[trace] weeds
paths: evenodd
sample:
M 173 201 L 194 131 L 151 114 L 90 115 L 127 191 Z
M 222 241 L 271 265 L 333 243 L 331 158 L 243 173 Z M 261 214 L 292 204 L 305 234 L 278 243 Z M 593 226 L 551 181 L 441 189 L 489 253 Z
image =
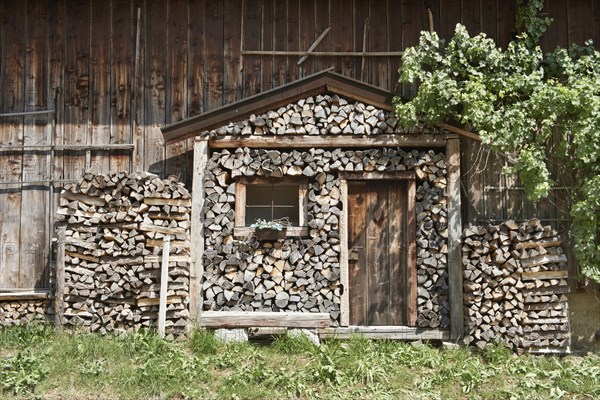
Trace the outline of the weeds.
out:
M 245 343 L 222 344 L 208 331 L 194 331 L 188 340 L 178 343 L 164 341 L 152 333 L 144 332 L 123 337 L 112 337 L 86 334 L 56 335 L 50 326 L 34 326 L 25 328 L 4 328 L 0 332 L 0 387 L 4 394 L 18 398 L 40 397 L 109 398 L 129 399 L 150 398 L 179 399 L 189 398 L 224 399 L 318 398 L 323 399 L 452 399 L 458 398 L 507 399 L 600 398 L 600 356 L 591 355 L 584 358 L 516 356 L 501 347 L 492 347 L 480 352 L 472 353 L 465 349 L 443 351 L 430 346 L 414 347 L 405 343 L 371 340 L 358 336 L 346 341 L 330 340 L 318 347 L 302 336 L 281 336 L 272 345 L 259 347 Z

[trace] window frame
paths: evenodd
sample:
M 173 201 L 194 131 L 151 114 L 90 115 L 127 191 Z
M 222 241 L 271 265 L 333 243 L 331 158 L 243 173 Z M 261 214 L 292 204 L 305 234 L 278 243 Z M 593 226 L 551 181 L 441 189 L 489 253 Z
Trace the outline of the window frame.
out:
M 308 180 L 303 177 L 292 177 L 287 176 L 279 178 L 255 177 L 239 177 L 236 181 L 236 186 L 235 193 L 236 197 L 234 215 L 234 237 L 245 237 L 253 234 L 255 229 L 246 225 L 246 187 L 250 185 L 271 185 L 275 184 L 298 185 L 298 200 L 299 204 L 298 211 L 299 212 L 298 219 L 299 223 L 298 226 L 288 226 L 286 233 L 286 237 L 303 237 L 308 236 L 308 228 L 306 224 L 306 219 L 308 211 Z

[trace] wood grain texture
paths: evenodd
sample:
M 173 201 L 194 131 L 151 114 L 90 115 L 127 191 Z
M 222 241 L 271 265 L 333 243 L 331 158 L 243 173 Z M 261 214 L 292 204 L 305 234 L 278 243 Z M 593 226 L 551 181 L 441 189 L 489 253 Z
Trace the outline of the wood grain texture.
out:
M 204 327 L 223 328 L 269 327 L 306 328 L 328 328 L 330 317 L 328 313 L 277 312 L 249 312 L 227 311 L 204 311 L 200 321 L 200 326 Z
M 19 22 L 26 19 L 26 3 L 16 1 L 14 2 L 0 2 L 0 13 L 2 33 L 0 37 L 0 46 L 3 52 L 2 63 L 0 70 L 0 112 L 7 113 L 24 111 L 25 66 L 23 62 L 26 52 L 26 42 L 25 25 Z M 22 190 L 19 184 L 2 185 L 2 201 L 0 201 L 0 220 L 2 257 L 0 261 L 0 287 L 5 288 L 20 287 L 19 279 L 20 265 L 20 238 Z M 1 152 L 0 157 L 0 169 L 2 182 L 12 182 L 21 180 L 23 167 L 23 152 L 16 151 L 11 153 Z M 22 145 L 24 132 L 24 119 L 20 117 L 2 118 L 0 126 L 0 142 L 4 145 Z
M 459 139 L 449 139 L 447 144 L 446 153 L 448 169 L 448 184 L 447 188 L 448 194 L 448 203 L 447 207 L 448 217 L 448 265 L 449 287 L 450 315 L 450 336 L 451 340 L 456 341 L 461 339 L 464 333 L 463 298 L 463 274 L 461 242 L 462 229 L 461 212 L 460 171 L 460 144 Z
M 185 0 L 168 1 L 167 34 L 167 59 L 168 65 L 166 103 L 166 124 L 173 123 L 187 118 L 186 100 L 187 88 L 186 80 L 187 62 L 188 21 L 187 20 L 189 13 L 187 8 L 188 4 Z M 180 180 L 187 175 L 187 141 L 181 141 L 165 147 L 165 174 L 177 176 Z

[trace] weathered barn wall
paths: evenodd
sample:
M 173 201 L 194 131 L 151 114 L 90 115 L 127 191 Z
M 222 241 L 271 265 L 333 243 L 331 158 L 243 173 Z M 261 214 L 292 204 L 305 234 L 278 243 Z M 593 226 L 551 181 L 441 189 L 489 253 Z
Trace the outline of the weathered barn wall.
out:
M 375 52 L 400 51 L 417 42 L 420 29 L 430 29 L 429 10 L 434 30 L 448 38 L 457 22 L 463 22 L 471 32 L 483 31 L 504 45 L 510 40 L 514 27 L 515 2 L 495 0 L 456 1 L 424 0 L 383 1 L 251 0 L 122 0 L 100 1 L 7 0 L 0 2 L 0 115 L 50 110 L 54 113 L 0 116 L 0 289 L 48 288 L 48 262 L 53 212 L 63 180 L 77 180 L 86 171 L 101 173 L 144 169 L 165 176 L 173 173 L 190 185 L 190 141 L 163 147 L 159 127 L 269 89 L 332 66 L 336 71 L 398 93 L 410 95 L 411 87 L 396 87 L 399 56 L 388 57 L 330 56 L 309 57 L 298 66 L 299 55 L 251 54 L 247 51 L 306 51 L 325 28 L 333 28 L 314 50 L 322 52 Z M 593 38 L 600 42 L 600 6 L 592 0 L 548 0 L 547 12 L 556 20 L 544 40 L 547 48 Z M 494 213 L 497 218 L 525 218 L 537 213 L 541 218 L 562 219 L 553 206 L 533 208 L 524 202 L 521 190 L 504 190 L 505 183 L 493 167 L 465 183 L 479 213 L 489 219 L 491 210 L 513 204 L 518 216 Z M 100 148 L 73 150 L 23 147 L 51 145 L 80 145 L 133 144 L 133 150 Z M 484 190 L 487 186 L 501 189 Z

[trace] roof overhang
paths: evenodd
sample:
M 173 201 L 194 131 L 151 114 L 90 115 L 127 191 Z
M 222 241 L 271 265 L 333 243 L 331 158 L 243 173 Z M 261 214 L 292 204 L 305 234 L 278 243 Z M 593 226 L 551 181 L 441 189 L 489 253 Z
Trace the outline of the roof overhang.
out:
M 380 88 L 352 79 L 329 70 L 325 70 L 310 76 L 276 88 L 218 108 L 213 110 L 170 125 L 161 129 L 166 144 L 175 142 L 199 135 L 203 132 L 221 127 L 231 122 L 243 120 L 253 114 L 261 114 L 307 97 L 326 93 L 335 94 L 389 111 L 393 109 L 392 100 L 395 95 Z

